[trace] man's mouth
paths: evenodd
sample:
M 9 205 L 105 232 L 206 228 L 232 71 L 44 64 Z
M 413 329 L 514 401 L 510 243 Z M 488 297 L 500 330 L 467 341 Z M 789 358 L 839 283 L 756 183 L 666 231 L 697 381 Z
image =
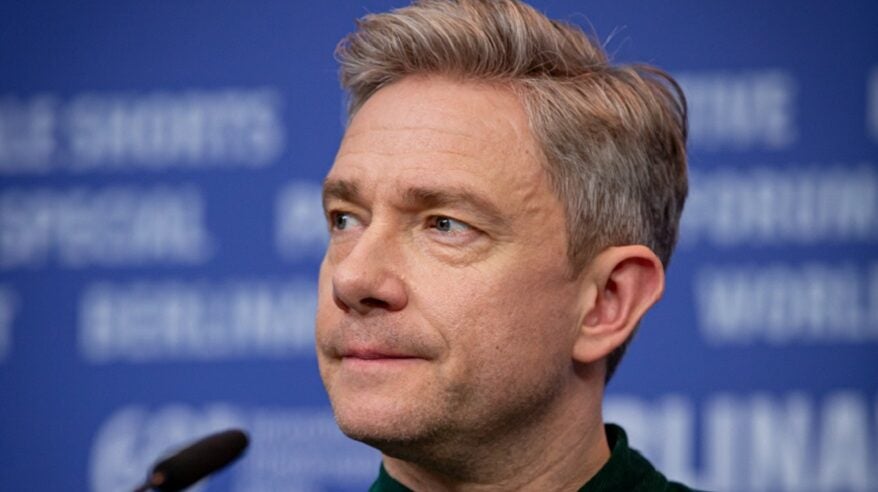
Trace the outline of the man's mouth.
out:
M 422 358 L 415 355 L 386 350 L 366 349 L 352 349 L 342 353 L 342 359 L 347 359 L 367 361 L 395 360 L 418 359 Z

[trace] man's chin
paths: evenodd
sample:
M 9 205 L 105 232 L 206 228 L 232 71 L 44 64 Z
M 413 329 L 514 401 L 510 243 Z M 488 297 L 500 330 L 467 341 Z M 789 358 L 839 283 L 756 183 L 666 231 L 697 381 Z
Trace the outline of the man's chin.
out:
M 469 468 L 470 446 L 460 446 L 458 440 L 453 439 L 449 433 L 437 427 L 415 429 L 396 426 L 384 426 L 368 428 L 362 427 L 345 428 L 340 424 L 342 431 L 349 437 L 380 451 L 385 458 L 389 457 L 432 470 L 451 476 L 464 476 Z
M 433 440 L 441 426 L 437 415 L 432 415 L 423 408 L 413 404 L 410 398 L 401 401 L 397 399 L 381 398 L 375 395 L 364 396 L 360 398 L 332 399 L 334 416 L 340 430 L 350 438 L 359 441 L 383 451 L 387 448 L 394 448 L 399 445 L 413 445 Z
M 385 408 L 388 406 L 359 404 L 335 404 L 333 407 L 336 421 L 341 431 L 350 438 L 370 444 L 376 442 L 407 440 L 414 438 L 422 432 L 416 418 L 397 407 Z
M 354 421 L 346 421 L 337 417 L 338 426 L 344 434 L 352 439 L 363 443 L 380 451 L 383 455 L 415 463 L 422 463 L 430 461 L 437 447 L 441 447 L 440 440 L 441 432 L 423 426 L 419 427 L 415 426 L 411 420 L 402 425 L 397 421 L 370 422 Z

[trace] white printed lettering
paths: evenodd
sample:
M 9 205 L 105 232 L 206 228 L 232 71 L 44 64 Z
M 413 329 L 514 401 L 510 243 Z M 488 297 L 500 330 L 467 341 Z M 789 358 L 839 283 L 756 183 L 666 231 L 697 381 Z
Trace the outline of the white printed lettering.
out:
M 808 475 L 809 458 L 807 454 L 814 446 L 808 441 L 812 437 L 810 431 L 813 427 L 813 417 L 807 400 L 803 395 L 791 394 L 784 401 L 776 402 L 765 395 L 757 395 L 752 400 L 750 413 L 751 470 L 749 474 L 749 490 L 756 492 L 782 489 L 789 490 L 805 490 L 807 484 L 804 480 Z M 778 447 L 779 442 L 784 444 L 782 453 Z
M 127 167 L 161 169 L 172 165 L 190 167 L 225 165 L 233 163 L 256 167 L 267 165 L 276 159 L 283 149 L 284 137 L 278 94 L 271 90 L 245 91 L 230 90 L 222 92 L 188 92 L 180 94 L 156 93 L 143 96 L 127 95 L 81 95 L 69 104 L 65 121 L 73 160 L 71 164 L 77 172 Z
M 830 265 L 811 263 L 797 267 L 777 264 L 764 267 L 751 266 L 719 268 L 714 266 L 697 273 L 695 285 L 699 326 L 708 342 L 715 344 L 738 344 L 764 342 L 776 345 L 825 341 L 842 342 L 878 341 L 878 325 L 875 321 L 875 303 L 878 299 L 874 291 L 878 274 L 878 264 L 867 268 L 859 268 L 852 264 Z
M 50 169 L 51 159 L 57 145 L 55 133 L 56 119 L 56 100 L 48 94 L 25 100 L 9 96 L 0 98 L 0 174 L 9 174 L 22 172 L 33 173 L 45 173 Z
M 187 187 L 169 188 L 162 187 L 139 189 L 124 187 L 110 187 L 101 189 L 76 188 L 67 190 L 37 189 L 33 190 L 9 189 L 0 194 L 0 268 L 43 267 L 52 261 L 65 268 L 76 268 L 90 265 L 117 266 L 164 263 L 201 264 L 209 258 L 212 242 L 205 225 L 202 197 L 197 189 Z
M 143 363 L 167 360 L 217 360 L 256 357 L 278 358 L 292 355 L 313 356 L 313 322 L 316 309 L 316 286 L 310 281 L 288 282 L 233 282 L 215 285 L 205 282 L 188 283 L 170 281 L 166 282 L 120 284 L 100 283 L 89 286 L 79 300 L 78 341 L 81 355 L 92 364 L 116 361 Z
M 683 467 L 691 470 L 687 483 L 699 489 L 795 492 L 843 490 L 853 492 L 875 491 L 878 486 L 874 465 L 878 448 L 878 407 L 870 406 L 867 396 L 854 391 L 836 391 L 820 398 L 796 392 L 779 395 L 757 394 L 748 395 L 714 394 L 705 401 L 699 414 L 688 411 L 667 413 L 668 408 L 695 408 L 694 403 L 679 395 L 667 395 L 652 401 L 623 395 L 611 395 L 604 401 L 607 417 L 620 423 L 628 430 L 631 445 L 639 449 L 661 470 L 670 470 L 681 465 L 670 465 L 682 456 L 686 457 Z M 694 448 L 694 430 L 700 424 L 702 460 L 696 472 L 690 450 Z M 684 429 L 670 434 L 664 426 L 669 423 Z M 677 479 L 688 475 L 668 472 L 670 478 Z M 686 437 L 690 442 L 681 442 L 675 437 Z
M 713 490 L 730 490 L 731 485 L 737 482 L 740 476 L 744 478 L 746 465 L 744 453 L 746 452 L 738 442 L 736 437 L 742 427 L 739 417 L 738 403 L 733 395 L 719 394 L 706 403 L 705 414 L 710 417 L 703 423 L 704 433 L 704 473 L 701 482 L 703 488 Z
M 154 409 L 138 405 L 122 407 L 110 415 L 98 431 L 93 441 L 89 465 L 90 490 L 101 492 L 130 490 L 141 481 L 154 460 L 171 449 L 203 435 L 230 427 L 243 427 L 251 437 L 246 457 L 231 468 L 230 490 L 234 492 L 280 490 L 299 491 L 321 490 L 326 487 L 348 490 L 364 490 L 372 480 L 380 462 L 380 455 L 370 448 L 347 438 L 339 431 L 330 411 L 326 408 L 312 411 L 280 408 L 241 408 L 222 403 L 216 403 L 198 408 L 180 404 L 172 404 Z
M 89 463 L 90 489 L 98 492 L 106 492 L 132 489 L 140 483 L 154 461 L 171 450 L 204 435 L 231 427 L 242 427 L 243 420 L 236 409 L 224 404 L 215 404 L 199 410 L 182 405 L 170 405 L 151 412 L 145 407 L 131 406 L 120 409 L 107 420 L 98 431 L 93 441 Z
M 756 147 L 774 150 L 786 148 L 795 143 L 798 135 L 794 112 L 797 89 L 794 78 L 782 69 L 750 72 L 684 73 L 677 77 L 687 96 L 689 106 L 690 138 L 693 145 L 711 149 L 716 148 L 744 150 Z
M 818 166 L 779 168 L 758 167 L 745 171 L 725 170 L 711 174 L 693 172 L 691 191 L 681 224 L 681 245 L 691 247 L 701 242 L 721 247 L 752 246 L 787 246 L 791 244 L 836 244 L 844 242 L 878 242 L 878 173 L 873 165 L 865 163 L 857 166 Z
M 827 399 L 823 416 L 820 435 L 821 441 L 817 481 L 821 490 L 868 490 L 872 479 L 869 472 L 875 468 L 876 449 L 871 449 L 868 412 L 866 403 L 858 394 L 851 392 L 840 392 Z

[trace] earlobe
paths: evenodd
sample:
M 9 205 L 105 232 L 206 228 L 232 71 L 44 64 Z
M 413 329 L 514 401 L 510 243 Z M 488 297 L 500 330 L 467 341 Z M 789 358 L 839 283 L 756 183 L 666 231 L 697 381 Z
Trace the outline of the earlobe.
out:
M 633 333 L 639 321 L 645 313 L 662 295 L 664 288 L 664 271 L 661 260 L 648 248 L 640 244 L 607 248 L 594 258 L 588 268 L 588 279 L 590 296 L 589 309 L 583 316 L 573 351 L 573 359 L 582 363 L 593 363 L 602 359 L 624 343 Z

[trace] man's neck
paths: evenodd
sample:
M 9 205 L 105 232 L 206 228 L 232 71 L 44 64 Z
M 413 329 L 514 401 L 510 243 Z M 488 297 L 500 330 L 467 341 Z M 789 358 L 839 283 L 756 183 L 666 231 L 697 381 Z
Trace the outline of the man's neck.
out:
M 440 490 L 445 491 L 476 492 L 519 490 L 543 490 L 576 491 L 600 470 L 610 457 L 610 450 L 603 426 L 601 411 L 602 385 L 583 386 L 579 380 L 568 397 L 564 398 L 536 425 L 530 426 L 500 442 L 486 443 L 476 451 L 469 448 L 465 454 L 473 458 L 469 460 L 467 474 L 454 476 L 418 464 L 384 455 L 383 460 L 385 468 L 392 477 L 413 490 L 420 491 Z

